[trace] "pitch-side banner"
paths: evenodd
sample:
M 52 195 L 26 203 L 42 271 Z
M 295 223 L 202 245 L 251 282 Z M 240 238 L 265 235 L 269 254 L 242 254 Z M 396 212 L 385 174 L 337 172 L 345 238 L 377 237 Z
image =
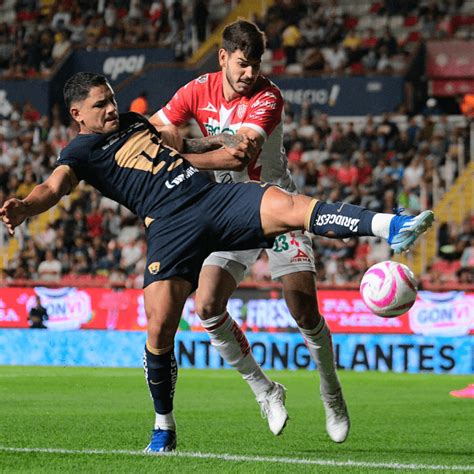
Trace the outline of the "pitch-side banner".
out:
M 379 114 L 396 110 L 403 100 L 403 77 L 389 76 L 372 76 L 370 77 L 351 77 L 329 78 L 317 77 L 295 78 L 286 78 L 276 77 L 272 79 L 281 89 L 286 102 L 298 110 L 302 104 L 306 103 L 322 112 L 332 115 L 356 115 Z
M 86 71 L 90 71 L 103 74 L 107 76 L 112 85 L 114 85 L 133 75 L 143 72 L 146 66 L 154 64 L 172 62 L 174 61 L 174 53 L 172 49 L 156 48 L 151 48 L 145 49 L 122 49 L 102 51 L 74 51 L 72 59 L 72 72 Z M 134 92 L 138 94 L 140 90 Z
M 458 40 L 451 40 L 449 41 L 428 41 L 427 45 L 426 64 L 426 68 L 429 78 L 456 78 L 461 79 L 474 78 L 474 41 Z
M 103 331 L 91 330 L 54 332 L 41 330 L 15 329 L 10 330 L 0 329 L 0 365 L 45 365 L 111 367 L 142 367 L 142 353 L 146 337 L 143 331 Z M 361 371 L 369 370 L 420 373 L 473 374 L 473 345 L 471 336 L 455 337 L 443 337 L 379 334 L 334 334 L 333 343 L 338 369 Z M 248 339 L 257 362 L 265 369 L 306 369 L 313 370 L 315 366 L 299 333 L 259 333 L 248 333 Z M 183 368 L 199 368 L 203 369 L 228 368 L 210 343 L 208 335 L 202 332 L 182 331 L 176 336 L 175 353 L 179 366 Z
M 50 103 L 50 86 L 48 82 L 40 79 L 29 79 L 27 80 L 0 80 L 0 120 L 4 117 L 9 117 L 13 109 L 15 103 L 23 104 L 27 99 L 37 109 L 43 114 L 48 114 Z
M 54 289 L 43 287 L 30 288 L 0 288 L 0 328 L 28 328 L 28 314 L 35 302 L 35 297 L 39 296 L 50 317 L 46 324 L 50 331 L 83 329 L 132 330 L 145 330 L 147 325 L 142 290 L 131 290 L 115 291 L 110 289 L 69 287 Z M 333 333 L 359 333 L 414 334 L 426 336 L 457 337 L 474 333 L 474 293 L 457 292 L 436 293 L 420 291 L 415 305 L 408 313 L 397 318 L 388 319 L 377 317 L 368 310 L 357 291 L 323 290 L 318 292 L 319 307 Z M 280 292 L 273 290 L 238 289 L 230 301 L 228 307 L 229 312 L 241 327 L 248 332 L 284 333 L 297 331 L 296 325 Z M 195 309 L 194 298 L 189 298 L 185 305 L 180 330 L 202 331 Z
M 447 97 L 451 97 L 459 95 L 470 94 L 474 94 L 474 78 L 470 79 L 433 79 L 428 82 L 429 90 L 429 94 L 433 96 L 441 97 L 443 96 Z

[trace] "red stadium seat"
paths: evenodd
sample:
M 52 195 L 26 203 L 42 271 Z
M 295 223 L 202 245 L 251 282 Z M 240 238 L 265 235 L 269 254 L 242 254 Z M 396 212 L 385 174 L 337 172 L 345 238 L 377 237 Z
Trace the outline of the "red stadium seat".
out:
M 418 18 L 417 16 L 409 16 L 405 18 L 404 22 L 404 26 L 407 27 L 411 27 L 417 24 L 419 19 Z

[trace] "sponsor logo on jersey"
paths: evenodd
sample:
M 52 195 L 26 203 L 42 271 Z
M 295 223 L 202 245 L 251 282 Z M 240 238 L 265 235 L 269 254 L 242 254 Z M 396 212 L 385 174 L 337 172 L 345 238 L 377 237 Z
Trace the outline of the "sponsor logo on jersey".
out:
M 349 228 L 353 232 L 357 232 L 360 219 L 352 218 L 335 214 L 326 214 L 318 216 L 316 223 L 316 226 L 322 226 L 332 224 L 341 225 L 339 226 Z
M 177 186 L 187 179 L 199 171 L 197 169 L 193 167 L 192 167 L 187 168 L 184 172 L 180 174 L 170 181 L 166 180 L 165 185 L 168 189 L 171 189 Z
M 197 109 L 201 111 L 206 111 L 210 112 L 217 113 L 217 110 L 214 105 L 210 102 L 207 103 L 209 104 L 205 107 L 199 108 Z
M 221 131 L 221 128 L 219 120 L 214 119 L 211 117 L 209 117 L 207 122 L 203 124 L 209 135 L 215 135 L 220 133 L 224 133 L 235 134 L 240 127 L 240 124 L 231 124 L 225 127 Z
M 261 108 L 261 109 L 256 110 L 251 113 L 249 117 L 249 119 L 250 119 L 264 115 L 267 111 L 265 109 Z
M 148 271 L 153 275 L 157 275 L 160 270 L 160 262 L 152 262 L 152 263 L 148 265 Z
M 268 97 L 272 98 L 277 99 L 276 95 L 269 91 L 268 91 L 263 94 L 263 97 Z
M 310 257 L 304 252 L 300 249 L 298 247 L 297 252 L 297 254 L 291 258 L 290 262 L 293 263 L 310 263 L 311 261 Z
M 272 100 L 263 100 L 263 101 L 259 99 L 252 104 L 251 108 L 261 107 L 262 108 L 270 109 L 272 110 L 277 108 L 277 102 Z

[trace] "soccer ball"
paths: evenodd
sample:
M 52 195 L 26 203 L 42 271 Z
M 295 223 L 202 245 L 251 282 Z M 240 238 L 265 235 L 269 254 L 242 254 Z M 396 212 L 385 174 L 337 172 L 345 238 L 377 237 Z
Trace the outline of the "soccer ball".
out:
M 370 310 L 378 316 L 389 318 L 398 316 L 408 311 L 413 305 L 416 299 L 417 292 L 416 281 L 414 274 L 406 265 L 391 261 L 383 261 L 372 266 L 366 271 L 361 281 L 360 288 L 360 292 L 363 300 Z

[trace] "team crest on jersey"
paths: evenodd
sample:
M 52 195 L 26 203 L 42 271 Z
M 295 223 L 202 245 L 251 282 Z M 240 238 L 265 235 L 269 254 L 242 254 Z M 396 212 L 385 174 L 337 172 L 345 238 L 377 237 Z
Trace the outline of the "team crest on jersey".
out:
M 298 247 L 297 254 L 291 258 L 291 263 L 310 263 L 311 261 L 310 257 L 304 252 L 300 249 Z
M 160 269 L 160 262 L 152 262 L 152 263 L 148 265 L 148 271 L 153 275 L 159 274 L 158 273 Z
M 247 105 L 245 104 L 240 104 L 237 109 L 237 115 L 239 119 L 241 119 L 243 118 L 245 114 L 247 109 Z

